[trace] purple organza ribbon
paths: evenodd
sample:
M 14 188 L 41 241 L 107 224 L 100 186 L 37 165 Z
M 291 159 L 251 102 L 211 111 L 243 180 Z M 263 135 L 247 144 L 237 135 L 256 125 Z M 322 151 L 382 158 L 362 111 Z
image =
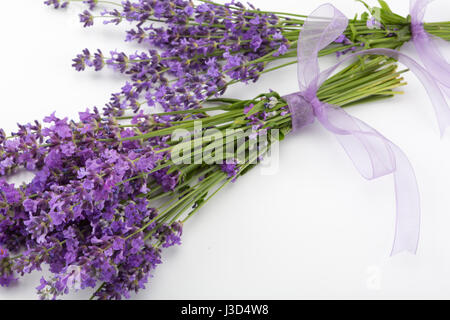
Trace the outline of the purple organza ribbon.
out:
M 395 183 L 397 216 L 396 220 L 395 237 L 391 255 L 404 251 L 413 253 L 417 251 L 420 229 L 420 205 L 418 188 L 414 172 L 410 163 L 406 156 L 398 147 L 367 124 L 349 115 L 341 108 L 320 101 L 317 97 L 317 92 L 320 86 L 340 65 L 356 56 L 369 54 L 382 55 L 394 58 L 408 67 L 420 80 L 425 87 L 439 115 L 449 109 L 445 99 L 435 79 L 422 67 L 411 58 L 394 50 L 386 49 L 371 49 L 352 54 L 347 57 L 336 65 L 320 73 L 318 58 L 319 51 L 326 47 L 345 31 L 349 20 L 331 4 L 325 4 L 316 9 L 306 20 L 299 37 L 298 46 L 298 77 L 300 92 L 284 97 L 288 103 L 292 118 L 293 131 L 312 123 L 317 119 L 325 129 L 336 135 L 338 140 L 362 176 L 370 180 L 393 173 Z
M 448 97 L 450 97 L 450 65 L 440 52 L 436 41 L 439 41 L 445 42 L 442 39 L 434 38 L 426 32 L 423 26 L 423 20 L 426 8 L 433 0 L 410 0 L 410 7 L 412 39 L 421 60 L 432 76 L 437 80 Z M 445 130 L 450 124 L 450 109 L 445 105 L 441 103 L 434 103 L 435 111 L 438 120 L 441 133 L 441 137 L 444 134 Z

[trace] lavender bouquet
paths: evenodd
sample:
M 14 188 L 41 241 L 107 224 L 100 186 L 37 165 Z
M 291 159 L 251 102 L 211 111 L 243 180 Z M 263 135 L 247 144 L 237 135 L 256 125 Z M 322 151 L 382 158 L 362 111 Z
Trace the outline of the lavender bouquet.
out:
M 79 121 L 57 118 L 54 114 L 44 119 L 45 127 L 39 122 L 19 126 L 18 131 L 7 137 L 2 130 L 0 137 L 0 174 L 6 177 L 21 169 L 36 172 L 32 182 L 16 186 L 0 180 L 0 285 L 7 286 L 17 282 L 17 277 L 40 269 L 47 264 L 53 277 L 42 280 L 37 289 L 41 298 L 55 298 L 72 290 L 92 288 L 93 298 L 102 299 L 130 298 L 130 293 L 144 288 L 152 272 L 160 263 L 163 249 L 180 243 L 183 225 L 220 190 L 255 166 L 274 143 L 280 140 L 292 130 L 292 119 L 286 100 L 273 91 L 246 101 L 222 98 L 207 102 L 203 108 L 144 115 L 120 116 L 101 114 L 98 110 L 81 112 Z M 323 83 L 318 92 L 319 99 L 343 107 L 376 99 L 391 97 L 397 93 L 397 88 L 405 84 L 395 63 L 391 59 L 367 57 L 355 62 Z M 241 137 L 242 143 L 212 138 L 221 134 L 225 137 L 230 129 Z M 199 138 L 195 128 L 199 118 L 203 127 Z M 181 131 L 182 141 L 174 134 Z
M 126 34 L 125 41 L 136 41 L 144 47 L 143 51 L 130 54 L 114 51 L 105 55 L 100 49 L 93 53 L 86 49 L 74 59 L 74 66 L 79 72 L 89 67 L 98 71 L 108 66 L 128 77 L 120 92 L 112 94 L 110 103 L 106 107 L 107 112 L 117 115 L 128 109 L 136 111 L 147 105 L 151 107 L 161 105 L 165 111 L 195 108 L 200 106 L 205 99 L 223 94 L 229 86 L 235 83 L 257 81 L 262 74 L 296 63 L 298 36 L 307 17 L 299 14 L 261 11 L 251 5 L 247 7 L 236 1 L 226 4 L 221 4 L 210 1 L 162 0 L 148 0 L 115 2 L 109 1 L 91 0 L 82 2 L 89 7 L 79 17 L 85 27 L 92 26 L 97 18 L 108 24 L 118 24 L 127 21 L 133 26 Z M 319 56 L 334 54 L 338 56 L 363 49 L 378 48 L 396 49 L 412 39 L 411 17 L 404 18 L 392 12 L 386 2 L 379 0 L 380 7 L 371 7 L 361 1 L 368 11 L 350 20 L 346 31 L 326 48 L 320 51 Z M 450 22 L 424 23 L 423 28 L 430 34 L 445 40 L 450 40 Z M 65 8 L 69 3 L 78 1 L 50 0 L 45 3 L 58 8 Z
M 17 277 L 40 269 L 47 264 L 53 277 L 42 280 L 37 289 L 41 298 L 55 298 L 74 290 L 92 288 L 92 299 L 121 299 L 145 287 L 153 269 L 161 262 L 162 249 L 179 244 L 184 223 L 220 190 L 255 166 L 277 141 L 281 140 L 298 126 L 331 112 L 341 115 L 339 107 L 393 96 L 404 83 L 394 61 L 386 57 L 366 56 L 323 82 L 317 80 L 317 88 L 284 98 L 275 92 L 266 93 L 245 101 L 219 97 L 228 84 L 213 87 L 212 91 L 204 93 L 211 86 L 198 79 L 214 79 L 209 66 L 206 70 L 199 66 L 203 58 L 196 40 L 191 40 L 194 47 L 194 55 L 182 69 L 176 69 L 178 55 L 169 53 L 165 56 L 154 54 L 130 58 L 121 53 L 107 60 L 100 52 L 92 57 L 86 50 L 74 63 L 79 70 L 90 65 L 100 70 L 107 63 L 133 78 L 102 112 L 97 110 L 81 112 L 79 121 L 58 118 L 54 114 L 44 119 L 45 127 L 39 122 L 19 126 L 18 131 L 8 136 L 0 130 L 0 175 L 7 177 L 22 169 L 33 171 L 36 175 L 31 182 L 16 186 L 0 180 L 0 285 L 7 286 L 17 281 Z M 170 13 L 170 27 L 190 31 L 185 39 L 202 33 L 202 27 L 212 27 L 214 22 L 203 26 L 203 22 L 183 23 L 183 15 L 171 12 L 179 7 L 191 18 L 195 8 L 185 1 L 142 1 L 138 4 L 147 10 L 146 19 L 138 18 L 138 27 L 147 32 L 154 27 L 142 27 L 147 19 L 162 18 Z M 279 52 L 281 45 L 274 54 L 269 52 L 254 59 L 244 50 L 242 59 L 236 59 L 234 68 L 245 72 L 246 76 L 234 79 L 223 64 L 230 63 L 226 54 L 218 47 L 206 54 L 208 61 L 216 56 L 210 56 L 217 48 L 217 79 L 231 76 L 232 82 L 247 80 L 250 68 L 260 68 L 255 76 L 265 71 L 265 64 L 288 52 Z M 358 129 L 349 134 L 363 141 L 364 147 L 378 147 L 365 136 L 375 138 L 387 154 L 378 153 L 385 174 L 395 172 L 391 157 L 398 154 L 396 147 L 370 128 L 361 129 L 357 118 L 343 118 L 357 124 Z M 226 13 L 231 9 L 243 14 L 244 22 L 238 30 L 252 29 L 250 21 L 274 15 L 254 10 L 245 10 L 238 4 L 223 6 L 209 3 L 196 7 L 196 16 L 201 13 L 215 21 L 206 8 L 213 7 Z M 141 95 L 145 96 L 148 105 L 159 103 L 165 108 L 165 113 L 145 114 L 138 99 Z M 142 8 L 123 2 L 130 16 L 140 17 Z M 293 109 L 292 98 L 305 98 L 307 109 Z M 283 18 L 286 22 L 283 31 L 305 25 L 290 18 Z M 120 23 L 123 13 L 112 10 L 109 14 Z M 93 17 L 85 13 L 81 16 L 87 26 L 91 24 Z M 46 1 L 56 7 L 65 6 L 68 2 Z M 337 19 L 341 27 L 348 24 L 344 16 Z M 229 60 L 241 53 L 229 49 Z M 174 80 L 165 80 L 164 74 L 179 76 Z M 92 9 L 101 1 L 86 1 Z M 177 89 L 168 85 L 176 81 Z M 240 41 L 242 35 L 229 42 Z M 222 33 L 229 28 L 222 24 Z M 202 87 L 189 86 L 200 82 Z M 343 49 L 343 43 L 333 44 Z M 319 52 L 312 52 L 315 60 Z M 326 103 L 334 105 L 336 109 L 330 108 Z M 185 51 L 193 48 L 186 44 Z M 128 116 L 127 110 L 136 111 Z M 313 72 L 303 74 L 313 77 Z

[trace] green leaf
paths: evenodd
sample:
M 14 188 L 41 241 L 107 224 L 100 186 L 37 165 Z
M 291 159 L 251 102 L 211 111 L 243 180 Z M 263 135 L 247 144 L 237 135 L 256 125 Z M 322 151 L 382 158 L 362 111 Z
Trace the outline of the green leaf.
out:
M 361 20 L 363 21 L 367 21 L 369 18 L 369 14 L 367 12 L 363 12 L 365 13 L 361 14 Z
M 243 125 L 247 124 L 248 121 L 247 121 L 245 116 L 237 118 L 233 121 L 233 123 L 232 127 L 242 126 Z
M 194 209 L 200 206 L 201 206 L 201 205 L 205 200 L 205 199 L 208 194 L 209 193 L 206 193 L 202 195 L 201 198 L 200 198 L 196 201 L 195 202 L 192 208 L 194 208 Z
M 387 3 L 383 0 L 378 0 L 379 4 L 380 4 L 382 9 L 391 14 L 393 13 Z
M 244 107 L 246 105 L 252 102 L 249 100 L 242 100 L 240 101 L 239 101 L 235 103 L 230 106 L 230 110 L 240 109 Z
M 248 117 L 259 112 L 264 110 L 265 106 L 264 105 L 266 101 L 263 100 L 254 105 L 252 109 L 247 113 L 247 117 Z
M 374 17 L 378 20 L 381 17 L 382 9 L 377 7 L 374 7 L 371 12 Z
M 354 42 L 355 42 L 356 36 L 357 38 L 358 33 L 354 25 L 355 24 L 349 24 L 350 29 L 352 33 L 351 37 L 351 41 Z
M 283 137 L 287 135 L 291 132 L 292 129 L 289 127 L 283 127 L 280 131 L 280 136 L 283 135 Z
M 366 7 L 369 12 L 371 12 L 372 9 L 371 8 L 367 3 L 361 0 L 356 0 L 356 1 L 361 3 Z

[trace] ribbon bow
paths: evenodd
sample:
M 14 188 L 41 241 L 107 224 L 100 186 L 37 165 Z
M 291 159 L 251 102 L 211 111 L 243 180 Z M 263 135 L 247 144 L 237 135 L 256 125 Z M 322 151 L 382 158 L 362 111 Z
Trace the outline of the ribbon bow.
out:
M 318 58 L 319 51 L 326 47 L 346 30 L 349 20 L 331 4 L 324 4 L 317 9 L 307 18 L 299 36 L 298 47 L 298 79 L 300 92 L 284 97 L 288 104 L 292 117 L 292 125 L 294 131 L 312 123 L 317 119 L 325 129 L 334 134 L 362 176 L 369 180 L 375 179 L 389 174 L 393 174 L 395 185 L 397 215 L 396 219 L 395 236 L 391 255 L 406 251 L 416 254 L 420 230 L 420 203 L 418 189 L 414 171 L 407 157 L 398 147 L 367 124 L 349 115 L 341 108 L 320 101 L 317 97 L 317 92 L 321 84 L 342 64 L 355 56 L 371 54 L 389 56 L 406 65 L 422 82 L 429 94 L 438 115 L 443 114 L 447 115 L 448 107 L 441 91 L 433 76 L 411 58 L 394 50 L 388 49 L 371 49 L 351 54 L 334 66 L 320 73 Z
M 436 42 L 439 39 L 434 39 L 431 35 L 426 32 L 423 26 L 423 20 L 426 8 L 433 0 L 411 0 L 410 4 L 411 26 L 412 38 L 418 54 L 421 60 L 425 66 L 433 76 L 437 80 L 448 97 L 450 97 L 450 65 L 440 52 Z M 435 111 L 438 121 L 441 133 L 441 137 L 444 134 L 445 130 L 450 124 L 450 110 L 445 103 L 434 103 Z M 431 92 L 430 96 L 435 92 Z

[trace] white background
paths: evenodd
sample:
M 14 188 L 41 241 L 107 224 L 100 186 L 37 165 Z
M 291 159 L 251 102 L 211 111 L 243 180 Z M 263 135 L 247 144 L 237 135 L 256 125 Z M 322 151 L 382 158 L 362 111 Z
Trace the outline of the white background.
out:
M 423 88 L 413 75 L 408 73 L 405 94 L 394 99 L 350 108 L 349 112 L 370 124 L 400 146 L 408 155 L 415 168 L 422 198 L 422 230 L 419 250 L 416 256 L 404 254 L 389 258 L 394 232 L 395 207 L 392 176 L 368 182 L 359 175 L 333 136 L 316 125 L 282 141 L 280 167 L 277 175 L 265 176 L 257 169 L 222 191 L 185 226 L 182 246 L 166 250 L 163 255 L 164 262 L 156 271 L 147 289 L 134 297 L 138 299 L 244 299 L 383 298 L 450 298 L 450 135 L 441 140 L 430 102 Z M 85 30 L 78 22 L 79 5 L 75 4 L 67 11 L 55 11 L 43 5 L 42 0 L 17 1 L 2 1 L 0 64 L 1 126 L 9 132 L 15 128 L 15 124 L 40 119 L 56 110 L 58 116 L 76 117 L 78 112 L 94 105 L 102 107 L 112 92 L 117 92 L 125 79 L 109 71 L 78 73 L 71 68 L 71 59 L 84 48 L 108 50 L 118 49 L 130 52 L 138 48 L 123 41 L 127 24 L 120 27 L 99 25 Z M 248 98 L 272 88 L 283 94 L 297 91 L 295 66 L 265 76 L 252 87 L 236 86 L 226 94 L 231 97 Z M 321 4 L 323 0 L 252 0 L 261 9 L 307 14 Z M 0 299 L 36 299 L 35 290 L 40 274 L 36 273 L 26 277 L 16 288 L 0 289 Z M 449 21 L 450 1 L 438 0 L 428 8 L 427 21 Z M 350 17 L 363 11 L 363 6 L 351 0 L 332 0 L 333 4 Z M 395 13 L 408 14 L 409 0 L 388 1 Z M 69 296 L 73 298 L 87 298 L 91 292 L 82 292 Z M 412 45 L 407 45 L 402 51 L 415 56 Z M 324 65 L 335 61 L 334 56 L 321 60 Z M 26 177 L 16 177 L 10 181 L 19 182 Z

